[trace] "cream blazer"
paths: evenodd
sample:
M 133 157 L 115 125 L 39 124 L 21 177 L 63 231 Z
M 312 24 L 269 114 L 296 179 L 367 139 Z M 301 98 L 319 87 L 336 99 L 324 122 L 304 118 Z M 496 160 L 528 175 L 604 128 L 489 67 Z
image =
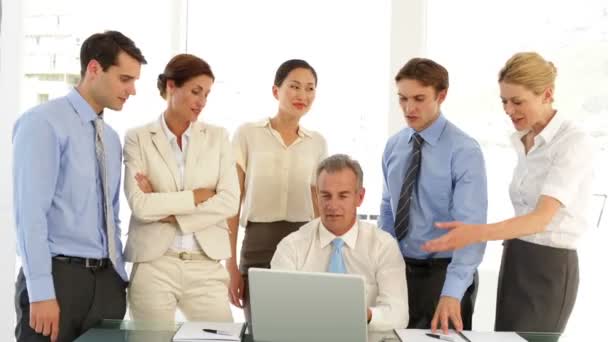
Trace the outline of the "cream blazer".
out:
M 124 180 L 126 197 L 132 212 L 129 225 L 128 238 L 125 249 L 125 260 L 129 262 L 144 262 L 156 259 L 164 254 L 172 244 L 177 232 L 192 233 L 203 250 L 210 258 L 217 260 L 225 259 L 231 256 L 227 218 L 237 215 L 240 195 L 237 175 L 231 146 L 226 129 L 197 122 L 192 124 L 184 171 L 184 191 L 179 190 L 179 170 L 167 138 L 163 131 L 159 121 L 155 119 L 153 123 L 131 130 L 126 134 L 124 149 L 125 175 Z M 216 195 L 195 207 L 193 190 L 197 188 L 215 189 Z M 155 192 L 146 194 L 140 190 L 134 177 L 139 172 L 147 176 L 152 184 Z M 177 224 L 159 222 L 159 220 L 170 215 L 175 215 Z

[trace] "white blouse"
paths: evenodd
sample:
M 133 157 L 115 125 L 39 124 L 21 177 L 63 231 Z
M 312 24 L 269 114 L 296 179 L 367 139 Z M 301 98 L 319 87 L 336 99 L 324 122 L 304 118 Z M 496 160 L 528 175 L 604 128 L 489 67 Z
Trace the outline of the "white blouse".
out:
M 285 145 L 279 133 L 271 127 L 269 118 L 259 122 L 245 124 L 238 129 L 233 139 L 234 153 L 237 163 L 245 171 L 245 195 L 241 209 L 241 225 L 245 226 L 247 221 L 258 222 L 273 222 L 283 220 L 293 222 L 306 222 L 314 218 L 314 210 L 312 202 L 311 186 L 315 184 L 316 178 L 315 174 L 317 166 L 327 155 L 327 148 L 325 139 L 317 132 L 307 130 L 300 126 L 298 133 L 299 137 L 289 146 Z
M 184 190 L 184 172 L 186 160 L 186 154 L 188 149 L 191 131 L 191 124 L 182 136 L 182 147 L 180 148 L 177 142 L 177 137 L 170 130 L 167 125 L 163 114 L 161 114 L 160 120 L 161 128 L 166 136 L 172 151 L 175 157 L 179 171 L 179 189 L 180 191 Z M 180 234 L 178 230 L 178 232 L 171 247 L 172 250 L 179 251 L 200 251 L 201 249 L 195 238 L 193 233 Z
M 561 207 L 543 232 L 523 237 L 520 239 L 533 243 L 557 248 L 576 249 L 577 241 L 586 230 L 589 225 L 588 221 L 590 204 L 592 197 L 593 151 L 590 139 L 586 133 L 571 121 L 567 120 L 558 111 L 547 126 L 534 138 L 534 145 L 526 155 L 524 145 L 521 139 L 527 132 L 517 132 L 513 134 L 512 141 L 517 154 L 518 160 L 510 186 L 510 195 L 516 215 L 524 215 L 534 210 L 541 195 L 554 198 L 561 203 Z

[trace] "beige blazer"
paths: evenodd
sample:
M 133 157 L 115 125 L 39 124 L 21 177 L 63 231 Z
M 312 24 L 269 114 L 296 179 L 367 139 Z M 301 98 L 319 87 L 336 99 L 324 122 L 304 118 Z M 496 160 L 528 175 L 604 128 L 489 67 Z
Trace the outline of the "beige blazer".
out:
M 143 262 L 153 260 L 163 255 L 172 244 L 178 230 L 184 233 L 194 233 L 196 239 L 205 253 L 212 259 L 220 260 L 231 257 L 228 228 L 226 219 L 237 214 L 240 194 L 234 158 L 226 129 L 197 122 L 193 123 L 186 157 L 184 173 L 184 189 L 190 190 L 179 191 L 179 169 L 167 138 L 158 120 L 152 123 L 129 131 L 126 135 L 124 149 L 125 171 L 125 194 L 132 212 L 129 225 L 128 238 L 125 250 L 125 260 L 129 262 Z M 193 189 L 206 188 L 215 189 L 216 195 L 195 207 Z M 151 182 L 155 192 L 146 194 L 140 190 L 134 177 L 139 172 L 145 174 Z M 170 215 L 176 216 L 177 224 L 159 222 L 159 220 Z

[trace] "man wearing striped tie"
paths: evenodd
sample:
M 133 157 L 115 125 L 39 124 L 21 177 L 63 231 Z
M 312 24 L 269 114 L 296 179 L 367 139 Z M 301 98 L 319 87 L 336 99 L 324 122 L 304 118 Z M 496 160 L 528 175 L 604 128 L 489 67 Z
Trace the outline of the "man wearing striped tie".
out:
M 115 30 L 92 35 L 83 42 L 80 53 L 81 80 L 66 96 L 44 103 L 25 112 L 16 122 L 13 133 L 14 159 L 13 169 L 15 218 L 17 235 L 17 249 L 23 264 L 16 283 L 15 301 L 17 320 L 15 334 L 18 342 L 51 341 L 72 341 L 103 318 L 123 319 L 126 308 L 125 292 L 127 280 L 122 253 L 119 222 L 119 200 L 122 158 L 120 141 L 117 133 L 103 121 L 103 109 L 121 110 L 127 99 L 135 93 L 135 81 L 139 78 L 141 66 L 146 60 L 130 38 Z
M 364 277 L 365 281 L 368 310 L 369 331 L 382 331 L 406 327 L 408 319 L 407 298 L 407 288 L 405 276 L 405 265 L 396 242 L 390 235 L 370 223 L 358 220 L 356 211 L 364 199 L 363 173 L 358 162 L 345 155 L 334 155 L 321 162 L 317 169 L 317 188 L 320 217 L 303 226 L 297 231 L 284 238 L 279 244 L 271 262 L 272 269 L 358 274 Z
M 382 160 L 384 184 L 378 225 L 396 238 L 405 260 L 409 295 L 409 328 L 436 329 L 439 325 L 446 333 L 449 325 L 458 330 L 470 330 L 478 281 L 477 268 L 483 257 L 486 244 L 476 244 L 453 252 L 427 253 L 420 248 L 422 244 L 447 232 L 434 226 L 436 222 L 455 221 L 485 223 L 487 210 L 487 189 L 484 159 L 479 144 L 472 138 L 445 118 L 440 108 L 446 97 L 449 83 L 447 70 L 436 62 L 423 58 L 414 58 L 406 63 L 396 75 L 399 102 L 409 127 L 403 129 L 389 139 L 386 145 Z

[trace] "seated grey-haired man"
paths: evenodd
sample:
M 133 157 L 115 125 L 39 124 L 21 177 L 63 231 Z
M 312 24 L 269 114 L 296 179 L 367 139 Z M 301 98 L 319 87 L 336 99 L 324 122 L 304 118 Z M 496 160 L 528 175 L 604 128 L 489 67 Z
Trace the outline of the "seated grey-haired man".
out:
M 363 172 L 358 162 L 343 154 L 337 154 L 324 159 L 317 168 L 317 188 L 320 217 L 303 226 L 297 231 L 284 238 L 279 244 L 271 262 L 272 269 L 318 272 L 322 271 L 363 275 L 365 279 L 368 324 L 371 331 L 380 331 L 406 327 L 408 322 L 408 307 L 405 265 L 396 241 L 392 236 L 372 224 L 357 219 L 357 209 L 362 203 L 365 192 L 363 185 Z

